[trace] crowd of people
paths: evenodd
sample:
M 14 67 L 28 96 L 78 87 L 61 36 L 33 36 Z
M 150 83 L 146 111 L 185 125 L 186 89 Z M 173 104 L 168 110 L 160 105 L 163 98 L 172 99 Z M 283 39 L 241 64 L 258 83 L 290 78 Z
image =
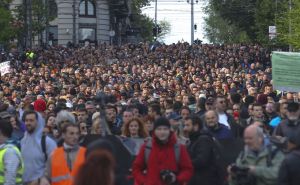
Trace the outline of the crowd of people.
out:
M 0 62 L 10 61 L 10 72 L 0 77 L 0 184 L 11 185 L 17 184 L 32 185 L 94 185 L 125 185 L 129 184 L 140 185 L 223 185 L 227 184 L 244 185 L 300 185 L 300 177 L 297 166 L 300 162 L 300 132 L 299 128 L 300 110 L 298 102 L 300 93 L 282 92 L 273 89 L 272 82 L 271 52 L 259 45 L 244 45 L 240 44 L 224 45 L 196 44 L 180 43 L 168 45 L 152 45 L 148 43 L 114 46 L 103 44 L 96 47 L 71 48 L 60 46 L 43 49 L 38 48 L 20 53 L 13 50 L 9 53 L 0 55 Z M 236 153 L 232 151 L 235 160 L 225 160 L 223 150 L 230 151 L 238 140 L 244 140 L 244 146 Z M 116 142 L 122 145 L 124 153 L 120 152 L 120 147 L 115 147 Z M 233 144 L 224 148 L 225 141 Z M 121 164 L 129 162 L 129 167 Z

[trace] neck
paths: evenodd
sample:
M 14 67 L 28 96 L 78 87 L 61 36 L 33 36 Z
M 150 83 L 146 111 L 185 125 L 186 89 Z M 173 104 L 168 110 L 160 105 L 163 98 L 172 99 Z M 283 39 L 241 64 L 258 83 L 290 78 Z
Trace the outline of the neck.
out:
M 223 110 L 217 109 L 217 111 L 219 114 L 223 114 L 225 112 Z
M 131 137 L 134 138 L 138 138 L 139 137 L 138 134 L 131 134 Z
M 65 141 L 63 145 L 65 149 L 66 148 L 71 148 L 72 149 L 78 147 L 78 144 L 74 145 L 67 144 Z

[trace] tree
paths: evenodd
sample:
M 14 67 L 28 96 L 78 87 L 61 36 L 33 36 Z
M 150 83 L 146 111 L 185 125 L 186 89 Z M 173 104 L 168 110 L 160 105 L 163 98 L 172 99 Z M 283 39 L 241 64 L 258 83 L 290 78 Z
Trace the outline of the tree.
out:
M 168 35 L 169 34 L 171 30 L 171 26 L 170 22 L 169 22 L 166 20 L 160 20 L 162 21 L 158 21 L 158 27 L 159 27 L 161 31 L 162 32 L 158 33 L 157 40 L 161 42 L 164 42 L 166 35 Z
M 300 2 L 296 0 L 293 1 L 291 12 L 288 8 L 278 19 L 277 30 L 279 40 L 286 44 L 290 44 L 296 49 L 300 49 Z M 290 25 L 290 29 L 289 31 L 289 27 Z
M 12 39 L 16 36 L 17 30 L 15 27 L 15 20 L 10 10 L 9 9 L 9 3 L 12 1 L 10 0 L 4 0 L 0 2 L 0 39 L 0 43 L 5 44 L 6 44 Z

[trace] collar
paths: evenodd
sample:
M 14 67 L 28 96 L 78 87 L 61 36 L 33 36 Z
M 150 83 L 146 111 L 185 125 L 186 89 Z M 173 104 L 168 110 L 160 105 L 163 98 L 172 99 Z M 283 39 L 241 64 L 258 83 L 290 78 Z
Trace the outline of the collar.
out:
M 79 149 L 79 145 L 71 146 L 65 143 L 63 143 L 63 147 L 65 151 L 69 152 L 76 151 Z

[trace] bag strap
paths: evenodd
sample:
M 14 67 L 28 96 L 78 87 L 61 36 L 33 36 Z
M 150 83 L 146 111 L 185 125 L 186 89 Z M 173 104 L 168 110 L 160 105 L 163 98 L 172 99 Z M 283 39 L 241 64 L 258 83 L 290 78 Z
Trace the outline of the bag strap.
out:
M 48 157 L 47 151 L 46 148 L 46 138 L 47 136 L 43 134 L 41 140 L 41 145 L 42 151 L 44 154 L 45 161 L 47 161 Z
M 174 150 L 175 154 L 176 164 L 179 164 L 180 158 L 180 144 L 179 143 L 175 143 L 174 146 Z
M 272 149 L 272 145 L 268 145 L 267 147 L 268 153 L 266 162 L 267 166 L 267 167 L 271 167 L 273 165 L 272 162 L 273 159 L 279 150 L 279 148 L 277 147 L 274 149 Z
M 145 159 L 145 163 L 147 166 L 149 159 L 150 154 L 152 147 L 152 139 L 147 139 L 146 142 L 144 154 Z

